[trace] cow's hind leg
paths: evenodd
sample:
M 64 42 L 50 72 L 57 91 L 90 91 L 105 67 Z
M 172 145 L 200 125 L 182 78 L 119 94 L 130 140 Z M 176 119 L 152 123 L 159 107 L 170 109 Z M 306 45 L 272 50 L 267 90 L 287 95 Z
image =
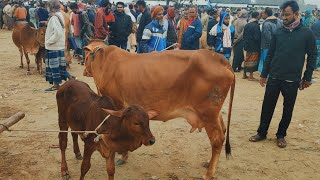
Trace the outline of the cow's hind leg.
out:
M 68 170 L 68 166 L 67 165 L 65 152 L 67 147 L 67 133 L 64 132 L 60 132 L 59 135 L 59 145 L 61 152 L 61 175 L 63 179 L 64 180 L 68 180 L 70 177 Z M 63 124 L 59 122 L 60 130 L 68 130 L 67 124 Z
M 24 67 L 23 62 L 23 52 L 22 48 L 19 48 L 20 55 L 21 63 L 20 68 L 23 68 Z
M 75 156 L 77 160 L 82 160 L 83 158 L 80 151 L 78 141 L 78 134 L 74 133 L 70 133 L 72 134 L 73 142 L 73 148 Z
M 212 114 L 213 116 L 210 117 L 216 117 L 206 122 L 205 127 L 205 128 L 211 144 L 212 154 L 212 156 L 209 162 L 207 172 L 205 176 L 204 177 L 205 180 L 209 180 L 215 175 L 216 169 L 218 163 L 222 148 L 225 138 L 224 136 L 225 132 L 225 127 L 223 123 L 222 117 L 217 114 L 216 115 Z
M 83 160 L 81 166 L 81 175 L 80 180 L 83 180 L 86 174 L 89 170 L 91 166 L 91 157 L 93 153 L 95 150 L 95 144 L 89 142 L 85 142 L 84 149 L 84 155 Z
M 25 74 L 30 75 L 30 66 L 29 66 L 30 64 L 30 60 L 28 56 L 28 53 L 24 51 L 24 54 L 26 58 L 27 64 L 27 73 Z

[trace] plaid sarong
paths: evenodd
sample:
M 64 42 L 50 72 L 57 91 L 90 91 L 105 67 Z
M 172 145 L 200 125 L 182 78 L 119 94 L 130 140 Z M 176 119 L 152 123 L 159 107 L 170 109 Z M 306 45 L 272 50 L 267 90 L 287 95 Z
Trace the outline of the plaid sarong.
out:
M 259 61 L 260 57 L 260 53 L 258 52 L 248 52 L 247 51 L 246 56 L 244 63 L 244 71 L 247 72 L 254 72 L 258 70 Z
M 46 80 L 47 81 L 51 84 L 58 84 L 62 83 L 62 80 L 67 80 L 68 76 L 69 78 L 69 74 L 66 70 L 66 62 L 64 56 L 64 50 L 46 50 L 46 57 L 45 61 L 46 67 L 46 72 L 45 76 Z

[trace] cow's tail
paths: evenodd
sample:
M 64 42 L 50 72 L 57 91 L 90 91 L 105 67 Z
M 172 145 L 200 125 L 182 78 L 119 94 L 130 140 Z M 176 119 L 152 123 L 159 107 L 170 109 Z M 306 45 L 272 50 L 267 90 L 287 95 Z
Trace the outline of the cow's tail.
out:
M 230 97 L 229 106 L 228 115 L 227 132 L 226 143 L 225 148 L 226 154 L 226 158 L 229 159 L 229 157 L 231 154 L 231 148 L 229 138 L 229 134 L 230 124 L 232 108 L 234 95 L 235 87 L 235 83 L 236 79 L 234 74 L 234 78 L 231 86 Z

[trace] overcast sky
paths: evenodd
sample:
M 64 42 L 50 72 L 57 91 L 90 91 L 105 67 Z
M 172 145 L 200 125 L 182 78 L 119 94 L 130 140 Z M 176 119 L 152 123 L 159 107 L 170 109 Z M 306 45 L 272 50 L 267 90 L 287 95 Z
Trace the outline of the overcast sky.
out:
M 318 6 L 319 8 L 320 6 L 320 0 L 304 0 L 306 4 L 314 4 Z

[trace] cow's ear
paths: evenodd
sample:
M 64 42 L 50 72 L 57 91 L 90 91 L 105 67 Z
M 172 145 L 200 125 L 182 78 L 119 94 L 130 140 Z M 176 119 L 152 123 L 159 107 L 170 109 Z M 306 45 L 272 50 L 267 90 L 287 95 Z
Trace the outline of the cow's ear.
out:
M 153 110 L 149 110 L 145 113 L 147 113 L 149 117 L 149 119 L 151 119 L 159 115 L 159 113 L 157 111 Z
M 118 117 L 122 117 L 123 115 L 124 110 L 123 112 L 123 110 L 117 111 L 112 110 L 108 109 L 105 109 L 103 108 L 101 109 L 111 115 Z

